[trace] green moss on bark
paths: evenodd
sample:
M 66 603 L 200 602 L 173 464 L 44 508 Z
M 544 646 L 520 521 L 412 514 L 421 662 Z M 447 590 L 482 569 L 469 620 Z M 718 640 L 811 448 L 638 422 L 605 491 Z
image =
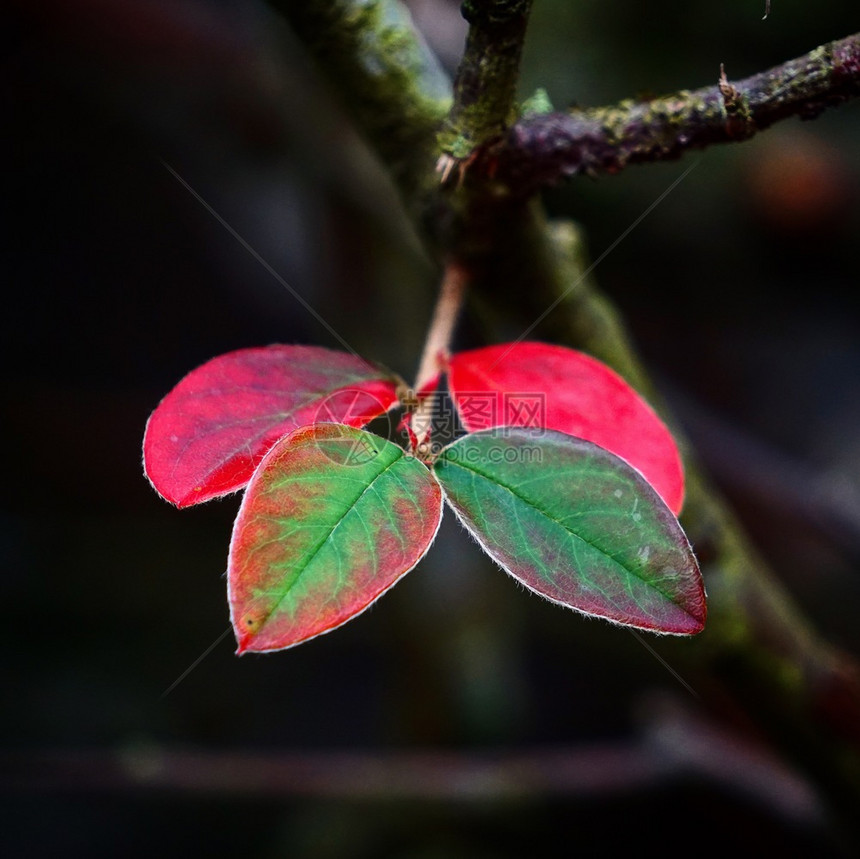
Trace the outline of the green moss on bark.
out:
M 282 13 L 315 59 L 359 129 L 387 166 L 407 202 L 413 202 L 430 180 L 435 154 L 436 134 L 449 109 L 451 101 L 450 82 L 435 58 L 417 34 L 407 11 L 397 0 L 329 0 L 325 2 L 294 2 L 290 0 L 271 0 L 272 5 Z

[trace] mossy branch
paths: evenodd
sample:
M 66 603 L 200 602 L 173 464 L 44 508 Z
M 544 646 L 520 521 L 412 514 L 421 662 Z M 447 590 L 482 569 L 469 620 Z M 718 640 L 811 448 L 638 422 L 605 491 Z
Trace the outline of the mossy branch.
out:
M 496 180 L 505 184 L 518 196 L 530 196 L 539 189 L 578 174 L 617 173 L 628 165 L 678 158 L 687 150 L 744 140 L 792 115 L 807 119 L 860 94 L 860 33 L 823 45 L 805 55 L 745 79 L 731 83 L 721 74 L 716 85 L 643 101 L 625 101 L 613 106 L 572 110 L 566 113 L 531 114 L 514 125 L 501 143 L 485 156 Z
M 415 29 L 409 13 L 398 0 L 269 0 L 270 4 L 280 12 L 309 51 L 359 129 L 387 167 L 407 204 L 422 196 L 422 188 L 432 181 L 432 172 L 427 169 L 435 162 L 437 132 L 451 105 L 451 82 Z
M 499 138 L 516 119 L 516 92 L 523 47 L 532 0 L 468 0 L 462 4 L 462 13 L 470 25 L 463 58 L 458 69 L 454 87 L 454 103 L 439 137 L 440 148 L 445 156 L 458 161 L 469 158 L 476 150 Z

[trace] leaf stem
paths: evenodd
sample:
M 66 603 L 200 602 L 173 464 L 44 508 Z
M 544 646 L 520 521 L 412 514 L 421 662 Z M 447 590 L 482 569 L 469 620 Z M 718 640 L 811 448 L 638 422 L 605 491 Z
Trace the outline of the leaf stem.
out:
M 412 400 L 415 410 L 411 419 L 414 449 L 421 455 L 429 453 L 429 437 L 436 394 L 435 378 L 446 368 L 453 333 L 464 302 L 469 276 L 466 268 L 455 262 L 449 262 L 446 266 L 439 294 L 426 338 L 416 378 Z M 433 386 L 425 395 L 421 396 L 428 386 Z

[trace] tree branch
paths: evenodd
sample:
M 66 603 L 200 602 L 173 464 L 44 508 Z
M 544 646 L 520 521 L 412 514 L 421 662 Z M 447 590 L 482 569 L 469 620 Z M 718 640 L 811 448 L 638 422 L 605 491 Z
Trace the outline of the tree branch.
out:
M 722 75 L 717 85 L 644 101 L 624 101 L 614 106 L 573 110 L 568 113 L 534 114 L 512 126 L 504 142 L 485 156 L 485 168 L 520 197 L 528 197 L 544 186 L 552 186 L 564 178 L 583 173 L 616 173 L 630 164 L 676 159 L 688 150 L 744 140 L 787 117 L 796 116 L 807 119 L 860 94 L 860 33 L 822 46 L 801 57 L 732 84 Z
M 643 707 L 630 740 L 573 746 L 553 746 L 489 749 L 479 753 L 445 749 L 314 752 L 276 748 L 258 752 L 169 747 L 153 744 L 130 744 L 114 749 L 53 749 L 0 752 L 0 762 L 5 776 L 0 789 L 16 796 L 66 794 L 78 796 L 142 794 L 221 798 L 225 800 L 304 797 L 402 803 L 407 800 L 430 802 L 534 802 L 535 797 L 590 801 L 617 801 L 633 792 L 677 790 L 691 782 L 739 794 L 793 824 L 811 828 L 823 825 L 821 804 L 808 784 L 774 755 L 739 736 L 696 716 L 671 698 L 653 697 Z
M 454 103 L 438 139 L 444 155 L 456 160 L 466 159 L 482 146 L 500 137 L 516 117 L 516 90 L 523 46 L 532 0 L 468 0 L 462 4 L 462 14 L 470 24 L 464 55 L 458 70 L 454 87 Z
M 427 46 L 415 30 L 408 12 L 398 0 L 270 0 L 271 5 L 284 16 L 314 58 L 362 133 L 387 167 L 407 203 L 419 198 L 421 186 L 432 182 L 432 167 L 436 151 L 436 135 L 450 105 L 450 81 Z

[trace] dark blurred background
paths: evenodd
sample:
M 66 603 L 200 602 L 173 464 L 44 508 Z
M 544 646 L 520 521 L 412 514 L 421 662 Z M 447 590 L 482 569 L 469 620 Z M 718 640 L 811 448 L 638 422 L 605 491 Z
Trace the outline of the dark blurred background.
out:
M 236 853 L 265 857 L 488 857 L 669 852 L 704 843 L 736 854 L 841 855 L 814 788 L 754 736 L 730 729 L 659 662 L 662 643 L 591 621 L 531 597 L 489 563 L 449 517 L 429 557 L 371 611 L 333 634 L 278 655 L 234 657 L 223 575 L 236 497 L 179 513 L 158 498 L 142 476 L 140 448 L 146 417 L 183 374 L 219 352 L 276 341 L 341 346 L 290 294 L 296 291 L 356 350 L 409 376 L 416 368 L 436 275 L 407 226 L 383 171 L 355 135 L 290 33 L 264 3 L 233 0 L 15 0 L 4 5 L 2 257 L 4 370 L 0 592 L 5 609 L 0 842 L 14 855 L 89 857 Z M 853 102 L 810 122 L 789 121 L 751 141 L 556 189 L 545 198 L 552 213 L 580 221 L 595 259 L 689 166 L 697 167 L 596 269 L 597 280 L 623 310 L 660 387 L 760 548 L 795 597 L 832 642 L 860 652 L 856 612 L 860 590 L 860 313 L 856 299 L 860 196 L 860 105 Z M 730 78 L 743 77 L 858 30 L 857 5 L 847 0 L 775 4 L 763 23 L 763 0 L 669 0 L 656 4 L 536 0 L 521 95 L 544 85 L 557 108 L 713 84 L 723 62 Z M 413 15 L 449 70 L 456 64 L 465 30 L 455 2 L 413 0 Z M 290 287 L 286 289 L 219 220 L 228 224 Z

